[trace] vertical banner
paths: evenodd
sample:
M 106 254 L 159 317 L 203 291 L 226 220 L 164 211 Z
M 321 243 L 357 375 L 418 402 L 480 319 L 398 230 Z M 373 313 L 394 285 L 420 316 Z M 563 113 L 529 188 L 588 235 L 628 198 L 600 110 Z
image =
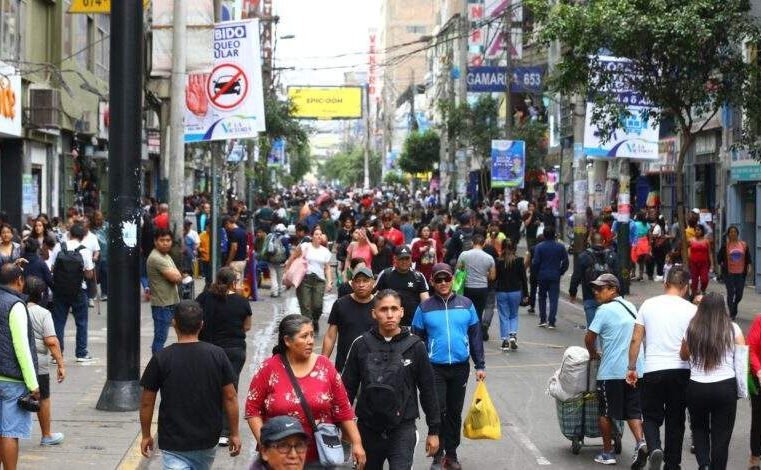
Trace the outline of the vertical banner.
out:
M 188 75 L 186 89 L 185 142 L 190 142 L 252 138 L 265 129 L 261 60 L 259 34 L 259 20 L 248 20 L 217 23 L 214 28 L 213 45 L 213 69 L 208 73 L 196 73 Z
M 525 172 L 525 141 L 497 140 L 492 140 L 491 147 L 491 158 L 492 162 L 491 183 L 491 188 L 515 188 L 524 186 Z

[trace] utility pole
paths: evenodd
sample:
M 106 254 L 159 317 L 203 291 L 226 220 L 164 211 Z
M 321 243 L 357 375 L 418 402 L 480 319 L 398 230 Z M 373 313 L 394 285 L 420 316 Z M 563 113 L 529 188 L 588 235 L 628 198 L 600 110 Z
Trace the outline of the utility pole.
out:
M 511 48 L 512 46 L 512 37 L 511 33 L 512 17 L 512 8 L 505 8 L 503 23 L 503 36 L 505 45 L 506 59 L 506 65 L 505 74 L 506 72 L 505 87 L 505 135 L 506 139 L 511 139 L 513 127 L 512 118 L 511 89 L 513 65 Z
M 415 73 L 414 68 L 410 70 L 411 74 L 410 82 L 411 80 L 410 91 L 410 97 L 409 101 L 410 105 L 410 131 L 418 131 L 419 127 L 416 117 L 415 104 L 415 99 L 417 92 L 417 88 L 415 82 Z
M 573 117 L 574 125 L 574 152 L 573 163 L 574 185 L 573 189 L 574 193 L 574 255 L 576 256 L 586 249 L 587 228 L 586 211 L 588 204 L 588 178 L 586 157 L 583 151 L 584 129 L 584 117 L 586 109 L 585 102 L 581 95 L 575 96 L 576 106 L 576 110 Z
M 369 89 L 369 85 L 365 85 L 365 91 L 364 101 L 365 105 L 365 125 L 364 160 L 364 182 L 363 187 L 365 190 L 370 189 L 370 182 L 369 167 L 371 135 L 370 128 L 370 110 Z
M 109 78 L 111 121 L 111 136 L 109 154 L 109 244 L 110 260 L 108 274 L 111 281 L 107 321 L 107 379 L 96 406 L 99 411 L 133 411 L 139 408 L 140 343 L 139 240 L 141 218 L 140 191 L 140 170 L 143 82 L 143 3 L 139 1 L 113 2 L 110 20 L 110 71 Z
M 185 194 L 184 181 L 185 156 L 184 129 L 185 88 L 186 84 L 186 32 L 187 0 L 174 0 L 173 24 L 172 63 L 170 109 L 171 144 L 170 149 L 171 161 L 169 167 L 168 201 L 169 205 L 170 225 L 175 240 L 181 240 L 184 220 L 184 198 Z

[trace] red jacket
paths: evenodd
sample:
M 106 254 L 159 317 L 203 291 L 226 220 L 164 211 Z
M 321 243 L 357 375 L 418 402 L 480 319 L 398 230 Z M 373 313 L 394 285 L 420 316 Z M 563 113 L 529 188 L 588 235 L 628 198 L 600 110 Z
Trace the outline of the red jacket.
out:
M 749 355 L 750 369 L 755 377 L 761 369 L 761 313 L 755 317 L 752 323 L 746 339 L 746 341 L 749 347 Z

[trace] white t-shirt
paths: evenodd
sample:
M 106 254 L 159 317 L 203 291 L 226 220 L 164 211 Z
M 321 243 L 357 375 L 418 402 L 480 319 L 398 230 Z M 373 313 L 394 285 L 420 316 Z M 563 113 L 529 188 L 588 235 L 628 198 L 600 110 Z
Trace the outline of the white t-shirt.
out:
M 82 256 L 83 260 L 83 271 L 89 271 L 94 269 L 93 252 L 82 242 L 75 240 L 66 240 L 66 249 L 70 251 L 76 249 L 82 245 L 86 247 L 79 251 Z M 82 289 L 87 289 L 86 281 L 82 281 Z M 97 238 L 96 241 L 97 244 Z
M 307 260 L 308 264 L 307 274 L 311 273 L 317 275 L 320 279 L 325 280 L 325 264 L 330 262 L 331 258 L 331 252 L 323 246 L 320 246 L 316 249 L 312 243 L 302 243 L 300 246 L 301 251 Z
M 690 363 L 691 369 L 690 380 L 701 383 L 713 383 L 735 378 L 734 359 L 734 348 L 726 352 L 724 357 L 719 365 L 714 369 L 707 373 L 700 367 L 691 360 Z M 736 337 L 743 334 L 739 326 L 733 322 L 734 333 Z
M 683 298 L 673 295 L 665 295 L 665 294 L 645 300 L 639 309 L 635 323 L 645 327 L 644 348 L 645 360 L 644 373 L 674 369 L 690 369 L 689 362 L 681 360 L 680 355 L 681 344 L 691 320 L 695 314 L 697 307 Z
M 97 238 L 93 232 L 88 231 L 81 243 L 83 245 L 90 250 L 91 254 L 95 253 L 100 251 L 100 246 Z M 68 242 L 69 240 L 69 233 L 67 232 L 64 236 L 64 240 Z

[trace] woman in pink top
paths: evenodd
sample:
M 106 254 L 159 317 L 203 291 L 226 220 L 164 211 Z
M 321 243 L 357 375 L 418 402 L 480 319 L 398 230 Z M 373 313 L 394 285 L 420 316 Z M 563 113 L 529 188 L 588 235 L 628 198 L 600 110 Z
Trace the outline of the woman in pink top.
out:
M 727 293 L 727 301 L 730 314 L 734 320 L 738 313 L 738 306 L 743 296 L 747 275 L 752 265 L 750 251 L 747 243 L 739 239 L 739 229 L 735 226 L 730 226 L 717 256 L 718 262 L 721 267 Z
M 353 240 L 349 245 L 347 249 L 347 256 L 343 271 L 344 271 L 344 278 L 348 279 L 347 275 L 349 267 L 349 261 L 353 258 L 364 258 L 366 266 L 371 266 L 373 257 L 378 254 L 378 248 L 376 244 L 371 241 L 368 230 L 364 228 L 357 228 L 353 234 Z
M 705 229 L 702 225 L 698 224 L 695 229 L 695 238 L 689 241 L 689 254 L 688 258 L 689 262 L 689 270 L 692 276 L 691 289 L 693 297 L 706 292 L 709 280 L 709 271 L 711 267 L 710 246 L 710 241 L 705 238 Z

